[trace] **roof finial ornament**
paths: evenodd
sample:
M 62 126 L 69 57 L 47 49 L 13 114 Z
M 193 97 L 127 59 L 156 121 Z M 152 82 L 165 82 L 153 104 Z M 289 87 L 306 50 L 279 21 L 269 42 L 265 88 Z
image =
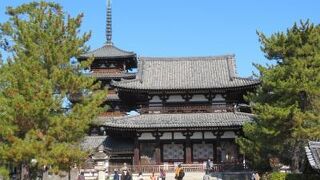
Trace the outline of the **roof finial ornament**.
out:
M 111 5 L 111 0 L 108 0 L 107 3 L 107 12 L 106 33 L 107 45 L 111 45 L 113 44 L 112 41 L 112 20 Z

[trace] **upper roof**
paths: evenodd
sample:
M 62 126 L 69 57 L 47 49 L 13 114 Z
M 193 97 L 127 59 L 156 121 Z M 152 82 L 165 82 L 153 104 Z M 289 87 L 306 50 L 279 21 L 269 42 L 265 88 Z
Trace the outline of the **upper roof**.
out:
M 94 57 L 94 59 L 102 59 L 119 58 L 134 57 L 136 54 L 133 52 L 131 52 L 120 49 L 112 44 L 107 44 L 102 47 L 89 52 L 84 54 L 77 58 L 80 60 L 83 60 L 87 59 L 91 57 Z
M 253 86 L 259 84 L 258 80 L 247 78 L 241 78 L 237 77 L 235 65 L 235 59 L 234 55 L 227 55 L 223 56 L 192 57 L 175 57 L 171 58 L 165 57 L 140 57 L 139 60 L 138 71 L 136 79 L 132 80 L 125 80 L 118 82 L 114 82 L 114 85 L 120 88 L 130 89 L 153 90 L 194 89 L 213 89 Z
M 309 141 L 308 146 L 305 147 L 307 157 L 310 164 L 312 168 L 319 171 L 320 169 L 320 142 L 318 141 Z
M 236 112 L 224 112 L 222 113 L 197 113 L 175 114 L 145 114 L 136 116 L 132 116 L 119 118 L 107 118 L 103 121 L 104 117 L 100 117 L 99 121 L 108 128 L 116 128 L 117 130 L 126 129 L 134 129 L 132 130 L 141 129 L 161 129 L 184 128 L 190 128 L 188 129 L 197 128 L 208 128 L 217 127 L 221 128 L 226 127 L 230 128 L 233 127 L 238 127 L 242 126 L 246 122 L 251 121 L 253 116 L 252 114 Z

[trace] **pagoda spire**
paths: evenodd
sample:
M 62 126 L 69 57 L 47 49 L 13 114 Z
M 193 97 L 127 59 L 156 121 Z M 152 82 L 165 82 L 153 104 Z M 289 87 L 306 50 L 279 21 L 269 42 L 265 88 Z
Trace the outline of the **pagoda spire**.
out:
M 106 16 L 107 14 L 106 27 L 106 38 L 107 42 L 105 42 L 109 45 L 112 45 L 113 44 L 112 41 L 112 20 L 111 5 L 111 0 L 107 0 L 107 12 Z

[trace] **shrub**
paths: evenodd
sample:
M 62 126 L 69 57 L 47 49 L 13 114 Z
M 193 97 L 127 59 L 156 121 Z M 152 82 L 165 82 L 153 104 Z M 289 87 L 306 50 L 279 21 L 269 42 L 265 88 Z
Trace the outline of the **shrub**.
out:
M 289 173 L 273 172 L 274 173 L 266 174 L 261 178 L 264 180 L 318 180 L 320 179 L 320 175 L 316 174 L 293 174 Z

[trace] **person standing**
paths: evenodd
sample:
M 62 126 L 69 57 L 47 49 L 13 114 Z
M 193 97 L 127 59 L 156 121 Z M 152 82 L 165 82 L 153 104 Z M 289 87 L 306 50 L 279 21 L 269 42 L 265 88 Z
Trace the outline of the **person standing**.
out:
M 123 170 L 122 177 L 121 175 L 121 180 L 132 180 L 132 178 L 129 172 L 127 171 L 129 170 Z
M 84 172 L 81 172 L 78 177 L 78 180 L 85 180 Z
M 120 178 L 117 170 L 115 168 L 114 173 L 113 180 L 120 180 Z
M 150 175 L 150 180 L 157 180 L 157 177 L 154 173 L 153 171 L 151 177 Z
M 175 179 L 180 180 L 182 180 L 185 174 L 181 164 L 179 164 L 175 171 Z
M 160 171 L 159 180 L 165 180 L 166 177 L 166 173 L 165 172 L 161 167 Z
M 144 180 L 142 173 L 141 171 L 138 176 L 138 180 Z
M 260 177 L 258 172 L 256 172 L 254 176 L 255 178 L 255 180 L 260 180 Z
M 206 174 L 209 174 L 212 169 L 211 161 L 209 158 L 206 163 Z

